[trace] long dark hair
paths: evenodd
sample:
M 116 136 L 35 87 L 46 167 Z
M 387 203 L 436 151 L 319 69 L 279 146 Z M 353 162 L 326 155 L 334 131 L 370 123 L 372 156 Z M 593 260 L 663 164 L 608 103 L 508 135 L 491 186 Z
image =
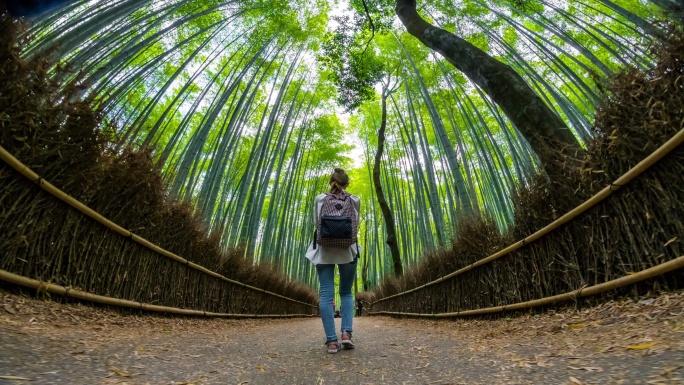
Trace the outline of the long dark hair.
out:
M 334 194 L 338 194 L 342 192 L 344 188 L 348 186 L 349 182 L 349 178 L 347 174 L 343 169 L 339 168 L 335 168 L 333 173 L 331 174 L 329 183 L 331 188 L 330 189 L 330 193 Z

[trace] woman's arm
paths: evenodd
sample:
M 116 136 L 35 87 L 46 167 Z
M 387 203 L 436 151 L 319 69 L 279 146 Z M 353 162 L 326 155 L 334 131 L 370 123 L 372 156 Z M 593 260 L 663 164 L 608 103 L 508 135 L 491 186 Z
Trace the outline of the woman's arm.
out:
M 313 209 L 313 215 L 314 225 L 317 229 L 318 225 L 318 206 L 319 198 L 317 195 L 314 200 Z
M 321 204 L 321 200 L 325 197 L 325 194 L 320 194 L 316 196 L 314 200 L 313 211 L 314 226 L 318 228 L 319 216 L 319 205 Z

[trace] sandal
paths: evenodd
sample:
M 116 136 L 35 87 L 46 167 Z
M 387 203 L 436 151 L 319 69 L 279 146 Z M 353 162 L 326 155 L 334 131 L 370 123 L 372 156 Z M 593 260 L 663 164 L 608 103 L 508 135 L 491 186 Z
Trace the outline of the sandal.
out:
M 337 353 L 340 347 L 340 346 L 337 340 L 326 341 L 327 353 Z
M 352 333 L 350 332 L 343 332 L 341 336 L 341 344 L 344 349 L 354 349 L 354 344 L 352 340 Z

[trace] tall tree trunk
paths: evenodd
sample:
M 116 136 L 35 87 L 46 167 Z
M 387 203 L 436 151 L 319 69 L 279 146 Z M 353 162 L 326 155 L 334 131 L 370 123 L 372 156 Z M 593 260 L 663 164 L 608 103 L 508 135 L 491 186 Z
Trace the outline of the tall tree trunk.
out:
M 549 138 L 575 148 L 580 149 L 578 141 L 560 117 L 546 105 L 517 72 L 507 65 L 500 62 L 472 44 L 447 31 L 431 25 L 418 14 L 416 7 L 416 0 L 396 0 L 396 13 L 410 34 L 419 39 L 423 44 L 439 53 L 472 81 L 483 89 L 502 109 L 523 135 L 538 154 L 543 163 L 549 162 L 554 154 L 548 150 Z
M 364 255 L 362 269 L 362 279 L 363 291 L 366 292 L 370 291 L 370 287 L 368 277 L 368 269 L 369 265 L 368 256 L 368 230 L 369 226 L 366 225 L 365 230 L 366 228 L 364 239 L 364 245 L 363 249 L 364 251 Z
M 394 218 L 381 186 L 380 173 L 380 164 L 384 148 L 387 112 L 387 99 L 389 91 L 384 87 L 381 100 L 382 106 L 382 115 L 380 128 L 378 132 L 378 145 L 375 157 L 373 171 L 373 182 L 375 189 L 378 203 L 380 206 L 385 221 L 387 237 L 386 243 L 390 248 L 394 269 L 395 276 L 399 276 L 403 275 L 403 268 L 397 241 Z

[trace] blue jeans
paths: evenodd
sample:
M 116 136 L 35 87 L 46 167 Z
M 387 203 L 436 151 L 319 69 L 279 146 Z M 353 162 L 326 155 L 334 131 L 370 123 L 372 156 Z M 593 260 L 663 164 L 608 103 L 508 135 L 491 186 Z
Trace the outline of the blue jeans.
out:
M 335 328 L 333 304 L 335 289 L 334 278 L 335 264 L 318 264 L 316 268 L 320 284 L 319 299 L 320 312 L 326 336 L 326 341 L 337 340 Z M 354 302 L 352 294 L 352 287 L 355 277 L 358 258 L 355 258 L 353 262 L 344 264 L 337 265 L 339 270 L 340 278 L 340 286 L 339 290 L 341 301 L 341 331 L 351 333 L 353 320 Z

